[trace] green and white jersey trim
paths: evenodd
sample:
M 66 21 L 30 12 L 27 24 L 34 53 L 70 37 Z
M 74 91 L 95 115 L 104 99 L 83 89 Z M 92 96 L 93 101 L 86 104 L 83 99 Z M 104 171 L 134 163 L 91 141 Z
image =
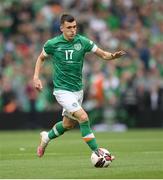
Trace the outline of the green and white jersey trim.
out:
M 98 48 L 96 44 L 95 43 L 91 51 L 94 53 L 95 51 L 96 53 L 97 48 Z
M 48 57 L 49 56 L 45 51 L 43 47 L 42 52 L 45 57 Z

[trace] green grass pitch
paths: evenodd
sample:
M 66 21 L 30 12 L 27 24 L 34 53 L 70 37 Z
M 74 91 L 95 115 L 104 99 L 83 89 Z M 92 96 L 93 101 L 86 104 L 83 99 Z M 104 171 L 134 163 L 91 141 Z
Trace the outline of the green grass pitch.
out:
M 36 155 L 36 150 L 39 140 L 39 131 L 0 131 L 0 179 L 52 179 L 118 179 L 122 178 L 127 179 L 159 179 L 163 178 L 163 132 L 161 128 L 157 130 L 132 130 L 122 133 L 109 132 L 101 133 L 95 133 L 99 145 L 110 150 L 116 157 L 116 160 L 107 168 L 95 168 L 91 165 L 90 158 L 91 153 L 89 149 L 82 140 L 78 130 L 65 133 L 63 136 L 55 140 L 50 143 L 43 158 L 38 158 Z

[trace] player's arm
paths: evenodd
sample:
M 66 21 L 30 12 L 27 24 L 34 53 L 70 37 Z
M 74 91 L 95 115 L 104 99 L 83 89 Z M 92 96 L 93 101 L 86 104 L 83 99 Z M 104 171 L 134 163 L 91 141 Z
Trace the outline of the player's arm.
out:
M 41 68 L 46 58 L 47 58 L 43 52 L 43 50 L 38 57 L 36 63 L 34 72 L 33 81 L 34 87 L 39 91 L 41 91 L 43 87 L 42 84 L 42 83 L 39 77 L 40 76 Z
M 111 53 L 103 50 L 99 48 L 98 47 L 94 53 L 101 58 L 105 60 L 113 60 L 117 58 L 119 58 L 124 55 L 126 54 L 126 52 L 122 50 L 120 51 L 114 52 L 116 53 Z

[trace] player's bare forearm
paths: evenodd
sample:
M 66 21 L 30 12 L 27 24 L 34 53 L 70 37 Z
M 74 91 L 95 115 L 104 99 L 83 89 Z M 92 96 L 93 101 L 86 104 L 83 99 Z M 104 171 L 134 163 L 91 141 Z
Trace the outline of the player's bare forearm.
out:
M 116 53 L 111 53 L 103 50 L 99 48 L 98 47 L 95 53 L 95 54 L 105 60 L 113 60 L 119 58 L 124 55 L 126 54 L 126 52 L 122 50 L 120 51 L 114 52 Z
M 41 53 L 38 58 L 36 62 L 35 68 L 34 75 L 33 79 L 35 79 L 39 78 L 39 73 L 40 75 L 41 68 L 44 62 L 45 58 L 45 56 Z
M 42 84 L 41 80 L 39 78 L 40 73 L 42 65 L 43 65 L 45 58 L 45 56 L 41 53 L 38 58 L 36 62 L 34 74 L 33 78 L 33 82 L 34 86 L 38 91 L 42 90 L 43 87 Z
M 33 79 L 35 79 L 39 78 L 39 76 L 42 64 L 43 64 L 43 62 L 39 57 L 36 62 L 34 74 Z

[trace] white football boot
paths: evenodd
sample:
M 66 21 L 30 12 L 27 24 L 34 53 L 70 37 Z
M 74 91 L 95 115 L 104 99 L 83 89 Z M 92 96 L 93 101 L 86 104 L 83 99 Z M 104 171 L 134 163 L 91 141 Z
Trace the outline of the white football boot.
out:
M 37 153 L 38 157 L 42 157 L 44 154 L 46 148 L 50 140 L 48 136 L 48 133 L 46 131 L 42 131 L 40 134 L 40 143 L 37 149 Z

